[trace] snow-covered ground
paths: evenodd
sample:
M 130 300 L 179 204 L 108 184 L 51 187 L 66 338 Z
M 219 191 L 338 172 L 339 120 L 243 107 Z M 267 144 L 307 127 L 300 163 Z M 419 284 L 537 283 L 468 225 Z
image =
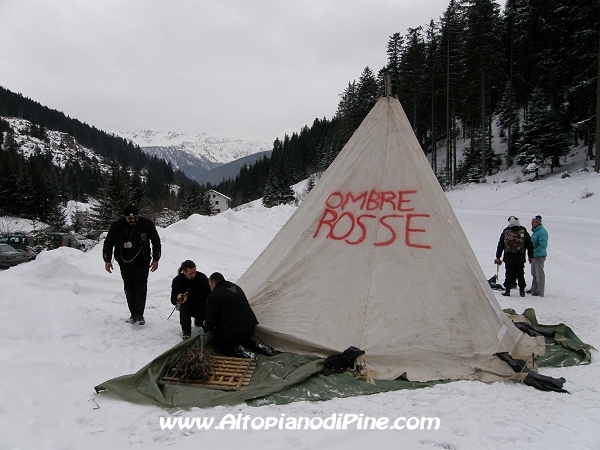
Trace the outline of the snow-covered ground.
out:
M 286 405 L 253 407 L 245 405 L 170 410 L 129 403 L 107 392 L 96 397 L 93 387 L 105 380 L 136 371 L 181 340 L 177 317 L 166 320 L 172 309 L 169 299 L 170 284 L 181 261 L 191 258 L 206 275 L 218 270 L 233 282 L 239 278 L 295 210 L 291 205 L 265 209 L 256 201 L 251 207 L 210 217 L 195 216 L 160 230 L 164 252 L 157 272 L 150 274 L 145 327 L 133 326 L 124 322 L 128 314 L 119 274 L 104 272 L 100 245 L 86 253 L 66 247 L 40 254 L 35 261 L 0 272 L 2 323 L 0 330 L 0 449 L 96 449 L 138 447 L 278 449 L 342 448 L 347 449 L 382 448 L 464 449 L 479 448 L 559 448 L 600 449 L 600 365 L 595 351 L 591 365 L 540 369 L 541 374 L 565 378 L 569 394 L 548 393 L 520 384 L 502 381 L 488 385 L 464 380 L 427 388 L 319 402 L 299 402 Z M 500 305 L 520 311 L 532 306 L 541 324 L 567 323 L 585 343 L 600 347 L 599 299 L 597 281 L 600 277 L 600 175 L 592 172 L 577 173 L 578 162 L 567 179 L 554 174 L 536 182 L 516 182 L 516 168 L 492 179 L 498 182 L 466 187 L 446 193 L 487 276 L 495 275 L 494 256 L 497 240 L 512 213 L 527 227 L 533 215 L 540 214 L 549 233 L 549 251 L 546 266 L 546 297 L 503 297 L 496 291 Z M 327 419 L 333 414 L 362 414 L 366 417 L 439 417 L 440 430 L 300 430 L 162 430 L 160 417 L 212 417 L 217 421 L 229 414 L 254 417 L 303 417 Z

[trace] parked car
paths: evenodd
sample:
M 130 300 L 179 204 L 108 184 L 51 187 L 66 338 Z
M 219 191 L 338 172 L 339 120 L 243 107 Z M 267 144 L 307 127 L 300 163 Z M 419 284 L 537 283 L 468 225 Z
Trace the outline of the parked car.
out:
M 82 235 L 77 233 L 72 233 L 75 238 L 77 242 L 77 247 L 81 250 L 88 250 L 94 246 L 97 242 L 97 241 L 87 238 L 86 237 Z
M 0 236 L 0 243 L 8 244 L 14 248 L 20 250 L 26 250 L 29 246 L 27 235 L 19 233 L 13 234 L 7 234 Z
M 95 241 L 101 240 L 101 236 L 107 232 L 109 230 L 93 230 L 85 236 L 90 239 L 97 240 Z
M 6 268 L 18 265 L 29 261 L 29 258 L 24 251 L 16 249 L 8 244 L 2 243 L 0 245 L 0 267 L 6 267 Z
M 54 249 L 65 246 L 67 247 L 78 248 L 77 240 L 73 235 L 69 233 L 53 232 L 47 232 L 46 235 L 46 246 L 49 250 Z
M 29 240 L 26 234 L 20 233 L 16 233 L 12 234 L 7 234 L 0 236 L 0 243 L 7 244 L 14 248 L 14 249 L 23 251 L 29 259 L 34 259 L 37 254 L 33 252 L 30 246 Z

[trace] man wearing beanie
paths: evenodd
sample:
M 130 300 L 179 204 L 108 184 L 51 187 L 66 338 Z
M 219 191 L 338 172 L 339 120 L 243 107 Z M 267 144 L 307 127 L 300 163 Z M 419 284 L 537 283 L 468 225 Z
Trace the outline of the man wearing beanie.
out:
M 148 276 L 150 269 L 153 273 L 158 268 L 158 264 L 161 254 L 161 245 L 160 238 L 154 224 L 151 220 L 138 215 L 138 208 L 130 203 L 124 210 L 124 216 L 111 224 L 103 245 L 103 256 L 106 271 L 112 273 L 113 267 L 112 260 L 114 248 L 114 257 L 119 265 L 130 315 L 128 323 L 145 325 L 144 313 L 146 301 Z
M 533 255 L 533 248 L 531 238 L 525 227 L 521 226 L 518 218 L 514 216 L 508 217 L 509 226 L 504 229 L 500 237 L 497 247 L 495 264 L 502 265 L 501 257 L 504 252 L 505 274 L 505 292 L 502 293 L 503 296 L 510 296 L 510 289 L 518 283 L 520 296 L 524 298 L 526 284 L 524 274 L 524 268 L 526 260 L 526 253 L 530 260 Z
M 530 257 L 532 281 L 530 293 L 534 296 L 544 297 L 545 283 L 545 279 L 544 266 L 547 254 L 548 234 L 542 223 L 542 217 L 538 215 L 531 219 L 532 231 L 533 258 Z

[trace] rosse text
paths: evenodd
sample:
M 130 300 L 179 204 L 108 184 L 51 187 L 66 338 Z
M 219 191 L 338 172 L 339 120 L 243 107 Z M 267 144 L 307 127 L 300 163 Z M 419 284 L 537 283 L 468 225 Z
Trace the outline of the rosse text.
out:
M 397 231 L 404 235 L 404 244 L 409 247 L 424 249 L 432 249 L 426 242 L 419 242 L 415 233 L 426 233 L 426 229 L 419 227 L 420 221 L 431 217 L 426 213 L 414 213 L 413 196 L 417 194 L 417 190 L 383 191 L 371 190 L 356 194 L 351 192 L 334 192 L 330 194 L 325 202 L 325 209 L 320 219 L 313 237 L 318 237 L 321 231 L 327 239 L 342 241 L 350 245 L 359 245 L 367 238 L 367 227 L 380 225 L 389 231 L 389 236 L 382 240 L 373 243 L 374 246 L 387 246 L 396 242 L 398 235 Z M 386 212 L 375 216 L 374 212 Z

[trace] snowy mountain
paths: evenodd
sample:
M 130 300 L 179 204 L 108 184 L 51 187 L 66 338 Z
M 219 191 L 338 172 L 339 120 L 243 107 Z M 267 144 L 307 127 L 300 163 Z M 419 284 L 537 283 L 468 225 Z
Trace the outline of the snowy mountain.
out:
M 110 131 L 111 133 L 129 140 L 140 146 L 142 150 L 148 154 L 162 158 L 171 163 L 174 169 L 182 170 L 187 176 L 202 183 L 203 176 L 211 170 L 215 168 L 242 158 L 272 150 L 272 145 L 264 142 L 238 140 L 225 138 L 216 138 L 203 133 L 196 135 L 181 134 L 173 132 L 161 132 L 149 130 L 144 130 L 136 132 L 128 132 Z
M 22 119 L 9 117 L 2 117 L 2 119 L 9 123 L 13 133 L 14 142 L 20 153 L 27 157 L 37 152 L 50 152 L 53 164 L 60 167 L 64 167 L 67 162 L 73 163 L 77 162 L 81 166 L 93 164 L 98 164 L 101 169 L 106 171 L 111 162 L 99 155 L 91 149 L 81 145 L 70 135 L 66 133 L 46 129 L 36 132 L 36 127 L 30 121 Z
M 273 151 L 266 151 L 253 154 L 233 161 L 229 163 L 224 164 L 213 169 L 201 176 L 197 181 L 204 184 L 209 183 L 215 185 L 219 183 L 224 179 L 233 179 L 237 176 L 244 165 L 249 166 L 251 165 L 264 156 L 270 157 Z

